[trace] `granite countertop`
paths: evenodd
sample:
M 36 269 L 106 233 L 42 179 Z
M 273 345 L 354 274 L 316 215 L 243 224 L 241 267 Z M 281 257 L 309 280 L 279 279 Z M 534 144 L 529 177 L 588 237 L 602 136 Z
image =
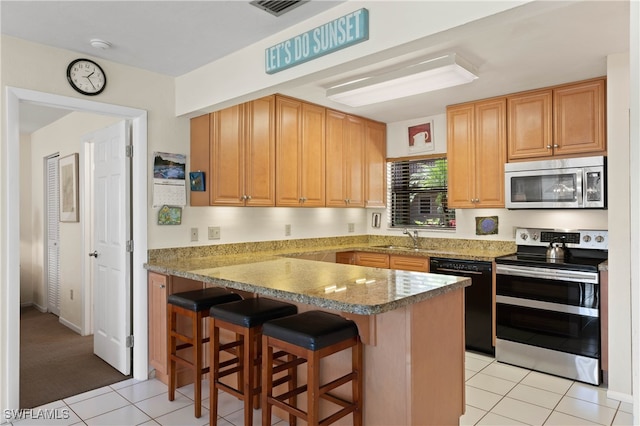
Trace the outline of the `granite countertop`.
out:
M 471 281 L 467 278 L 407 271 L 374 268 L 309 260 L 271 256 L 260 257 L 252 256 L 243 260 L 236 256 L 226 258 L 194 260 L 187 265 L 146 265 L 148 270 L 182 277 L 275 298 L 313 305 L 318 307 L 356 314 L 367 315 L 378 314 L 425 300 L 470 285 Z M 194 266 L 203 266 L 205 262 L 209 262 L 208 267 L 199 269 L 188 269 Z
M 369 315 L 381 313 L 424 300 L 472 284 L 468 278 L 444 275 L 357 266 L 318 261 L 322 256 L 344 251 L 365 251 L 399 255 L 425 257 L 443 257 L 487 261 L 511 252 L 511 246 L 494 245 L 470 246 L 466 240 L 449 240 L 448 244 L 416 250 L 394 241 L 388 245 L 357 238 L 349 240 L 298 241 L 292 246 L 277 242 L 273 245 L 245 245 L 241 244 L 213 247 L 156 250 L 150 256 L 150 260 L 145 266 L 149 271 L 191 279 L 230 288 L 350 313 Z

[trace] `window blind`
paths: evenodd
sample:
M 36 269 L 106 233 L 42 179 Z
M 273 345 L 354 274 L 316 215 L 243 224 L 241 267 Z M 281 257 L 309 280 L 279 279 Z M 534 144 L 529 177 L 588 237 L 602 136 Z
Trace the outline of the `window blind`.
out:
M 448 229 L 455 229 L 455 209 L 449 209 L 447 202 L 447 157 L 425 159 L 392 161 L 387 163 L 388 195 L 388 215 L 390 227 L 416 227 Z

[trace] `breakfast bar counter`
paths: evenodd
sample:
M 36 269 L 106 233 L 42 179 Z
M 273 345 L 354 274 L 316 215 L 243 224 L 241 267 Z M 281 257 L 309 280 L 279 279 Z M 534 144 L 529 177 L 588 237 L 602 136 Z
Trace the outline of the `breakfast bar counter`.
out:
M 468 278 L 407 271 L 375 268 L 285 257 L 254 255 L 248 256 L 218 256 L 214 258 L 169 262 L 155 261 L 146 265 L 152 283 L 164 282 L 168 293 L 182 291 L 173 284 L 188 282 L 226 287 L 256 297 L 270 297 L 295 303 L 301 311 L 316 309 L 337 313 L 356 322 L 364 347 L 364 425 L 432 425 L 457 424 L 464 410 L 464 288 L 472 283 Z M 332 356 L 330 372 L 350 365 L 350 353 Z M 350 424 L 352 416 L 347 416 L 339 424 Z M 150 305 L 163 300 L 150 296 Z M 350 390 L 344 389 L 346 397 Z M 150 340 L 154 334 L 150 329 Z

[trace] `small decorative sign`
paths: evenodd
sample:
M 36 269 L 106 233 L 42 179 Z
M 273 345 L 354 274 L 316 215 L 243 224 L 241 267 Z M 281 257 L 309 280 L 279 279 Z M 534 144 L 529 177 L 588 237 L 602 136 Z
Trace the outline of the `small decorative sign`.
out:
M 190 179 L 190 187 L 191 191 L 196 191 L 200 192 L 205 191 L 205 173 L 201 171 L 198 171 L 189 173 Z
M 311 30 L 270 47 L 265 50 L 265 70 L 267 74 L 272 74 L 333 52 L 367 40 L 369 35 L 368 20 L 368 9 L 362 8 Z
M 475 217 L 476 225 L 476 235 L 489 235 L 498 234 L 498 216 L 492 216 L 488 217 Z
M 413 126 L 408 128 L 408 146 L 410 152 L 416 152 L 433 151 L 435 148 L 433 136 L 433 121 Z
M 158 225 L 180 225 L 181 223 L 182 207 L 164 205 L 160 209 L 158 213 Z

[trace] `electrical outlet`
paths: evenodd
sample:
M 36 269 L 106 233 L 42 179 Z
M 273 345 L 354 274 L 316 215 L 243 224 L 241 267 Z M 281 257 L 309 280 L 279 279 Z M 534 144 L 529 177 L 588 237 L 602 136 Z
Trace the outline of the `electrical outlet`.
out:
M 348 223 L 348 232 L 351 233 L 355 232 L 355 224 L 353 223 Z
M 74 293 L 73 289 L 70 289 L 70 298 L 72 301 L 74 297 Z
M 191 240 L 192 241 L 198 241 L 198 228 L 191 228 L 190 234 Z
M 291 225 L 289 224 L 285 224 L 285 236 L 290 236 L 291 234 Z
M 208 238 L 209 240 L 220 239 L 220 227 L 210 227 L 212 226 L 208 227 Z

